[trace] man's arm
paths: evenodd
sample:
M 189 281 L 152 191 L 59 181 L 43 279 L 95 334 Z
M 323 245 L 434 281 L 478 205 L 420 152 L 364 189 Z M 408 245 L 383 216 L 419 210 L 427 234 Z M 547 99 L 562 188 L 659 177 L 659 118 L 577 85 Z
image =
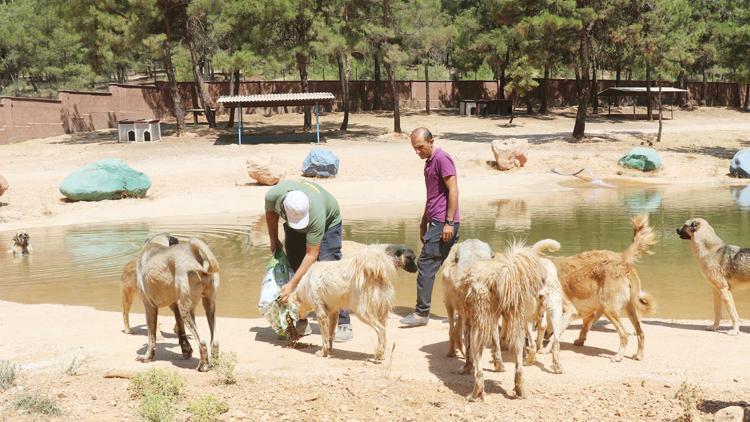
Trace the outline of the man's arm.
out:
M 279 216 L 276 212 L 272 211 L 266 211 L 265 214 L 269 235 L 270 247 L 271 252 L 274 253 L 279 246 L 280 248 L 280 242 L 278 236 L 278 228 Z
M 456 176 L 451 175 L 446 177 L 443 179 L 448 190 L 446 218 L 447 221 L 453 221 L 455 216 L 458 202 L 458 193 L 457 180 Z M 447 224 L 443 226 L 442 239 L 445 243 L 446 242 L 452 239 L 454 235 L 454 227 Z
M 424 237 L 426 233 L 428 221 L 427 220 L 427 204 L 425 204 L 425 206 L 421 220 L 420 225 L 420 240 L 423 244 L 424 242 Z
M 318 258 L 320 250 L 320 244 L 316 245 L 306 244 L 306 253 L 300 265 L 291 280 L 282 287 L 280 294 L 282 302 L 286 303 L 290 295 L 296 288 L 300 281 L 312 264 L 316 262 Z

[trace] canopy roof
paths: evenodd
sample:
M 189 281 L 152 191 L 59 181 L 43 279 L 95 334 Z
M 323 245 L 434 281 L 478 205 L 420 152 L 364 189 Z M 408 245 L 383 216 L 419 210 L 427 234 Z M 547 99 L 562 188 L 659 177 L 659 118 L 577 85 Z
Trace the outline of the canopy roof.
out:
M 310 93 L 291 93 L 250 95 L 230 96 L 222 96 L 218 99 L 218 103 L 228 106 L 255 107 L 280 106 L 299 106 L 321 104 L 331 103 L 335 100 L 335 96 L 329 92 L 314 92 Z
M 598 93 L 597 96 L 647 96 L 647 91 L 646 87 L 610 87 Z M 662 87 L 661 90 L 662 94 L 669 93 L 684 93 L 688 92 L 688 90 L 671 87 Z M 658 95 L 659 89 L 658 87 L 651 87 L 651 96 Z

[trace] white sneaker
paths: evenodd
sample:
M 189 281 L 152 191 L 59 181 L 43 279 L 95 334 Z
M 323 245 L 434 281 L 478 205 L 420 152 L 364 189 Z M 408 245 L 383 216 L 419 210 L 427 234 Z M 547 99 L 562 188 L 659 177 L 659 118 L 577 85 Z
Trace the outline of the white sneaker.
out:
M 429 317 L 420 316 L 416 313 L 412 313 L 403 318 L 399 322 L 403 325 L 409 327 L 414 327 L 427 325 L 429 321 Z
M 352 329 L 351 324 L 342 324 L 338 325 L 336 333 L 335 332 L 334 342 L 340 343 L 341 342 L 345 342 L 349 341 L 353 339 L 353 333 Z

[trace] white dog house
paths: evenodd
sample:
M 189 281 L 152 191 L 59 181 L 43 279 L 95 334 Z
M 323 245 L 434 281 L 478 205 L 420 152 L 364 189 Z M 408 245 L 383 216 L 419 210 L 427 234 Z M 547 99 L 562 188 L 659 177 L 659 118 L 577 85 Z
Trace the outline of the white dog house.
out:
M 136 120 L 122 120 L 118 121 L 118 142 L 146 142 L 157 141 L 161 139 L 160 120 L 156 119 L 151 120 L 141 119 Z

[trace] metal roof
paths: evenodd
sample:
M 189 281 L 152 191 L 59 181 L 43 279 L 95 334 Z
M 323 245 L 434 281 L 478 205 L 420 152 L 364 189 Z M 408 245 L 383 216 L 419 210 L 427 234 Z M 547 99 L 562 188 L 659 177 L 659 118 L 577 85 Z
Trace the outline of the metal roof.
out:
M 335 101 L 335 96 L 329 92 L 312 92 L 310 93 L 292 93 L 270 94 L 250 95 L 228 96 L 222 96 L 218 99 L 218 103 L 229 105 L 239 105 L 249 107 L 257 106 L 290 105 L 313 105 L 317 103 L 327 103 Z
M 646 87 L 610 87 L 598 93 L 597 96 L 635 96 L 646 95 L 647 91 Z M 661 90 L 662 94 L 667 93 L 684 93 L 688 92 L 688 90 L 671 87 L 662 87 Z M 651 95 L 658 95 L 659 89 L 658 87 L 651 87 Z

